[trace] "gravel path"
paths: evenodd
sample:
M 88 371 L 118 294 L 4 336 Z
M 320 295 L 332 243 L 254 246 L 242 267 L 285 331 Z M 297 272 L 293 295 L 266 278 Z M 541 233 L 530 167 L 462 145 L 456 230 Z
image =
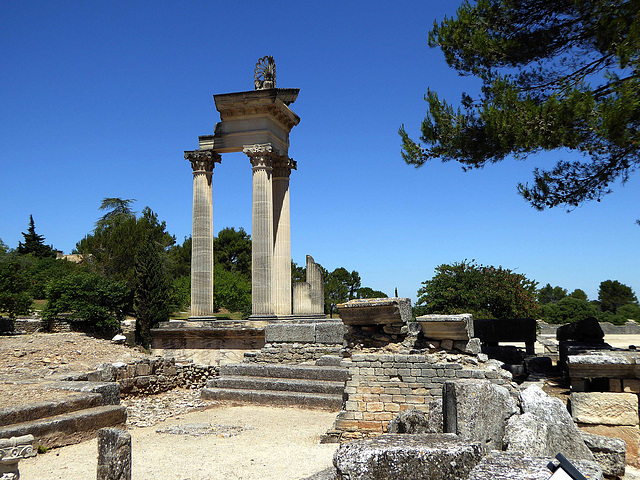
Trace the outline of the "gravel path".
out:
M 333 454 L 337 448 L 336 444 L 321 445 L 318 438 L 333 425 L 336 413 L 295 408 L 244 406 L 216 406 L 207 410 L 176 415 L 151 427 L 131 428 L 133 455 L 132 480 L 155 479 L 164 480 L 293 480 L 307 477 L 331 465 Z M 97 453 L 96 439 L 79 444 L 57 449 L 20 462 L 20 472 L 22 480 L 88 480 L 96 477 Z

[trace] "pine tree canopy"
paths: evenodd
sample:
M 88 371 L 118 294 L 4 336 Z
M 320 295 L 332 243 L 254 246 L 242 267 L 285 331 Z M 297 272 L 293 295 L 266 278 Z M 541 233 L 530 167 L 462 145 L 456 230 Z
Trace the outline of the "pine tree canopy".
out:
M 36 233 L 34 221 L 32 215 L 30 215 L 29 226 L 27 232 L 22 232 L 24 239 L 24 243 L 20 242 L 17 249 L 18 253 L 23 255 L 32 254 L 36 257 L 40 258 L 51 257 L 56 257 L 52 247 L 44 244 L 45 237 Z
M 550 170 L 535 168 L 533 184 L 518 184 L 519 193 L 539 210 L 561 205 L 571 209 L 589 200 L 599 200 L 610 191 L 610 185 L 617 181 L 624 183 L 639 165 L 640 117 L 640 0 L 479 0 L 474 3 L 465 1 L 454 16 L 435 24 L 429 35 L 429 46 L 441 48 L 449 65 L 463 75 L 473 75 L 482 80 L 481 92 L 476 99 L 463 92 L 460 107 L 455 107 L 430 90 L 425 95 L 429 110 L 421 126 L 420 143 L 412 141 L 402 125 L 403 159 L 417 167 L 434 158 L 457 161 L 466 169 L 479 168 L 512 156 L 517 159 L 542 151 L 573 151 L 582 154 L 578 160 L 561 160 Z

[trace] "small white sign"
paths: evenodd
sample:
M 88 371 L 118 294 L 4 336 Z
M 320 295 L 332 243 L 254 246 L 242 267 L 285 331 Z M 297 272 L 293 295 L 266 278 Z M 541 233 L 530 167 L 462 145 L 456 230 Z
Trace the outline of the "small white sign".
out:
M 573 480 L 573 478 L 564 470 L 560 466 L 550 478 L 549 476 L 549 480 Z

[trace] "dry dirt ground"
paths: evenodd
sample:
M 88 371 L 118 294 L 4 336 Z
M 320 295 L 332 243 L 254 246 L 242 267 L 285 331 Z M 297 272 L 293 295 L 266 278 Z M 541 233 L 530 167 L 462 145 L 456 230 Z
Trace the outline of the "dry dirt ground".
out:
M 197 391 L 177 389 L 160 395 L 122 400 L 128 409 L 128 428 L 132 436 L 133 452 L 133 479 L 203 480 L 208 479 L 250 479 L 275 480 L 304 478 L 330 465 L 337 445 L 319 445 L 319 437 L 332 426 L 336 413 L 291 408 L 219 405 L 201 400 Z M 61 395 L 47 384 L 51 381 L 75 373 L 91 372 L 99 363 L 131 360 L 144 355 L 137 350 L 77 333 L 64 333 L 0 337 L 0 408 L 23 403 L 27 397 L 30 402 L 43 401 Z M 20 468 L 22 480 L 84 480 L 95 478 L 97 459 L 97 441 L 93 440 L 76 445 L 51 450 L 34 458 L 21 461 Z M 621 347 L 640 343 L 640 336 L 625 335 L 620 338 L 604 338 L 613 345 Z M 560 386 L 548 386 L 551 394 L 566 398 L 568 391 Z M 625 479 L 640 479 L 639 471 L 629 468 Z

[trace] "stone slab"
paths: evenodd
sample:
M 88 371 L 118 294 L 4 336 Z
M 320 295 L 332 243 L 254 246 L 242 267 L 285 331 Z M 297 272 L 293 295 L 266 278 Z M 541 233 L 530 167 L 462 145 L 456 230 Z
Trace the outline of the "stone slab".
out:
M 474 322 L 471 314 L 462 314 L 458 315 L 425 315 L 415 318 L 422 328 L 423 334 L 426 338 L 437 340 L 469 340 L 474 337 Z
M 412 316 L 411 302 L 409 298 L 390 297 L 388 298 L 360 299 L 355 299 L 345 303 L 337 305 L 340 317 L 345 325 L 364 325 L 387 324 L 396 324 L 407 323 L 411 320 Z
M 638 410 L 638 396 L 632 393 L 594 392 L 573 392 L 570 397 L 572 418 L 575 422 L 584 424 L 605 425 L 639 425 Z
M 97 480 L 131 480 L 131 467 L 132 463 L 131 440 L 131 435 L 127 432 L 123 430 L 114 428 L 103 428 L 98 431 L 98 451 L 97 474 Z
M 626 462 L 636 467 L 640 466 L 639 459 L 640 433 L 640 428 L 637 426 L 622 426 L 598 425 L 578 424 L 581 431 L 593 434 L 621 439 L 626 442 Z
M 334 455 L 334 464 L 338 474 L 336 478 L 354 480 L 421 480 L 425 479 L 452 480 L 463 480 L 482 458 L 482 448 L 478 443 L 464 441 L 452 434 L 428 434 L 402 435 L 386 434 L 371 439 L 359 440 L 342 444 Z
M 480 463 L 470 472 L 468 480 L 548 480 L 552 474 L 548 467 L 549 462 L 553 461 L 553 457 L 533 457 L 515 453 L 493 451 L 482 459 Z M 592 461 L 580 460 L 570 462 L 589 480 L 603 480 L 603 473 L 600 467 Z

